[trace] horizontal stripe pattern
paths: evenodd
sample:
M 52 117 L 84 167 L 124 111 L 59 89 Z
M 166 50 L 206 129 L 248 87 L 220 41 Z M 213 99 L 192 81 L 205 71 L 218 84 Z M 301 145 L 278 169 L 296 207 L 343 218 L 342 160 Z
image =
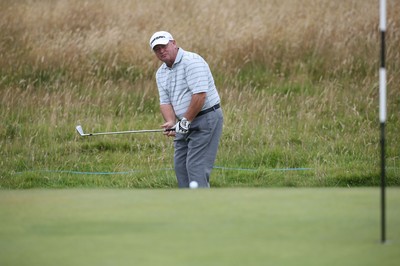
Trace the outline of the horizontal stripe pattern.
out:
M 180 47 L 174 65 L 170 68 L 164 63 L 161 65 L 156 74 L 156 78 L 160 99 L 160 104 L 170 104 L 174 107 L 175 114 L 179 119 L 183 117 L 189 106 L 193 94 L 201 93 L 205 92 L 207 94 L 205 103 L 201 110 L 208 109 L 221 101 L 215 85 L 211 71 L 206 61 L 199 55 L 195 53 L 185 51 Z

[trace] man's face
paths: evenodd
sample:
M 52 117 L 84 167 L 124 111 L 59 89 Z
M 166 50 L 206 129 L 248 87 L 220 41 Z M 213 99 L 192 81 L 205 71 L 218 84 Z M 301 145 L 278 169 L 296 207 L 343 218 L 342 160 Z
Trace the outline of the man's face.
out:
M 171 67 L 175 60 L 178 50 L 176 44 L 177 43 L 173 40 L 174 41 L 169 41 L 168 44 L 164 45 L 156 45 L 153 50 L 155 53 L 158 59 L 164 62 L 169 66 Z

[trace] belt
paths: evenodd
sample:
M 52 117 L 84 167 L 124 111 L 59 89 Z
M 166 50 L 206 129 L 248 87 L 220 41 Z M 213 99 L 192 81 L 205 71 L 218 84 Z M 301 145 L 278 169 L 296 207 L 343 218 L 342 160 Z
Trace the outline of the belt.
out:
M 196 117 L 202 116 L 203 115 L 212 111 L 214 111 L 220 108 L 220 103 L 219 103 L 215 105 L 214 106 L 207 109 L 203 110 L 198 113 Z

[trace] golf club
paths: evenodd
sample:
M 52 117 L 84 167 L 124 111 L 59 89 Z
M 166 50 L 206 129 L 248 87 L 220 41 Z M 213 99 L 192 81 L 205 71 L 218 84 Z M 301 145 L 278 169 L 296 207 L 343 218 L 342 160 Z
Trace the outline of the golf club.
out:
M 138 130 L 126 131 L 108 132 L 89 133 L 84 133 L 83 129 L 81 125 L 79 125 L 75 127 L 80 136 L 84 136 L 82 137 L 89 136 L 104 135 L 123 134 L 143 133 L 161 132 L 170 131 L 175 131 L 175 129 L 174 128 L 170 129 L 161 129 L 143 130 Z

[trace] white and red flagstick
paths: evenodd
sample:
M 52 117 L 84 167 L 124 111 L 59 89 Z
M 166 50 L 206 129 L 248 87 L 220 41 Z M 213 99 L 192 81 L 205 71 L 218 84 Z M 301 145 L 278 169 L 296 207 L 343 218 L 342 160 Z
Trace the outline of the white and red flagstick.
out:
M 385 168 L 385 134 L 386 112 L 386 80 L 385 57 L 385 43 L 386 21 L 386 0 L 380 0 L 380 22 L 379 27 L 381 35 L 381 48 L 380 61 L 381 61 L 379 73 L 379 114 L 381 137 L 381 241 L 383 244 L 386 240 L 386 216 L 385 189 L 386 185 Z

